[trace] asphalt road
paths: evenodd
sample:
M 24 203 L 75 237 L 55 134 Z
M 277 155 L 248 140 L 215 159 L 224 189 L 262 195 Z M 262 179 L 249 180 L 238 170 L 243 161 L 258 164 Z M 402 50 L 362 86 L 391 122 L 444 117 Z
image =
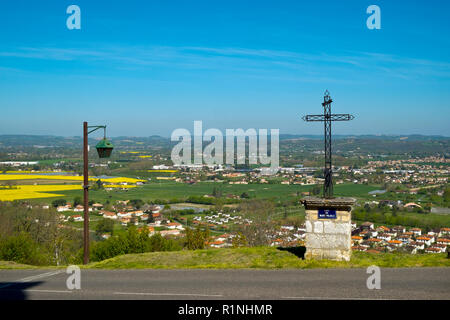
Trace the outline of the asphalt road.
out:
M 69 276 L 64 270 L 0 270 L 0 299 L 165 299 L 176 300 L 205 299 L 265 299 L 269 300 L 338 299 L 450 299 L 450 268 L 401 268 L 391 269 L 381 269 L 381 289 L 369 290 L 365 284 L 370 275 L 366 273 L 366 269 L 321 269 L 299 270 L 81 270 L 81 289 L 68 290 L 65 282 Z

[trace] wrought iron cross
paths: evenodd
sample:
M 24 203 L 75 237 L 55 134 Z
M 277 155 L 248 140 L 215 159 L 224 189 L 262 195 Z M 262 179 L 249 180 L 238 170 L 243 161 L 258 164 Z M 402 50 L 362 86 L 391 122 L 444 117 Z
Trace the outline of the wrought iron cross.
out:
M 327 89 L 324 96 L 324 101 L 322 105 L 324 109 L 324 115 L 307 115 L 302 117 L 303 121 L 314 122 L 320 121 L 324 122 L 324 132 L 325 152 L 324 183 L 323 196 L 326 198 L 333 198 L 332 169 L 331 129 L 331 121 L 348 121 L 354 119 L 354 116 L 350 114 L 331 114 L 331 106 L 332 100 Z

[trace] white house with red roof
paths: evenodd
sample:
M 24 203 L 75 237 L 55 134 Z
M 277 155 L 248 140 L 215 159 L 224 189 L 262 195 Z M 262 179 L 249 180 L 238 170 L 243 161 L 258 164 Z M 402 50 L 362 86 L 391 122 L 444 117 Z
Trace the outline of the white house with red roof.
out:
M 74 221 L 78 222 L 80 221 L 84 221 L 83 217 L 80 215 L 72 215 L 74 216 L 70 216 L 74 219 Z
M 171 223 L 167 223 L 166 226 L 169 229 L 173 229 L 184 230 L 184 228 L 181 223 L 175 222 L 169 222 Z
M 103 217 L 105 218 L 112 219 L 116 219 L 118 218 L 116 214 L 117 213 L 106 211 L 103 212 Z

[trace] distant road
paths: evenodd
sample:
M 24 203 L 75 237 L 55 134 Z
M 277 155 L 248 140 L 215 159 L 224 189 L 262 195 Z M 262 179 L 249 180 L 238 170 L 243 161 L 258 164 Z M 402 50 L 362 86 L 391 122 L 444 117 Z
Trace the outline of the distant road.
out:
M 197 299 L 300 299 L 450 299 L 450 268 L 401 268 L 391 269 L 381 269 L 381 290 L 369 290 L 366 286 L 367 275 L 365 269 L 321 269 L 299 270 L 81 270 L 81 290 L 68 290 L 66 286 L 67 275 L 64 270 L 0 270 L 0 299 L 170 299 L 174 300 Z

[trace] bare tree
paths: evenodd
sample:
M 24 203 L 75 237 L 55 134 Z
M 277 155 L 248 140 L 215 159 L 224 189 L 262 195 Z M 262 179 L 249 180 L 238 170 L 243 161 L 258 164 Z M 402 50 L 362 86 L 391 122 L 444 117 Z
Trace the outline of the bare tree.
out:
M 240 212 L 243 214 L 245 220 L 243 224 L 236 226 L 236 231 L 244 236 L 249 246 L 261 246 L 268 245 L 270 241 L 270 235 L 274 233 L 275 227 L 272 217 L 274 213 L 274 204 L 268 201 L 253 199 L 242 203 L 239 207 Z

